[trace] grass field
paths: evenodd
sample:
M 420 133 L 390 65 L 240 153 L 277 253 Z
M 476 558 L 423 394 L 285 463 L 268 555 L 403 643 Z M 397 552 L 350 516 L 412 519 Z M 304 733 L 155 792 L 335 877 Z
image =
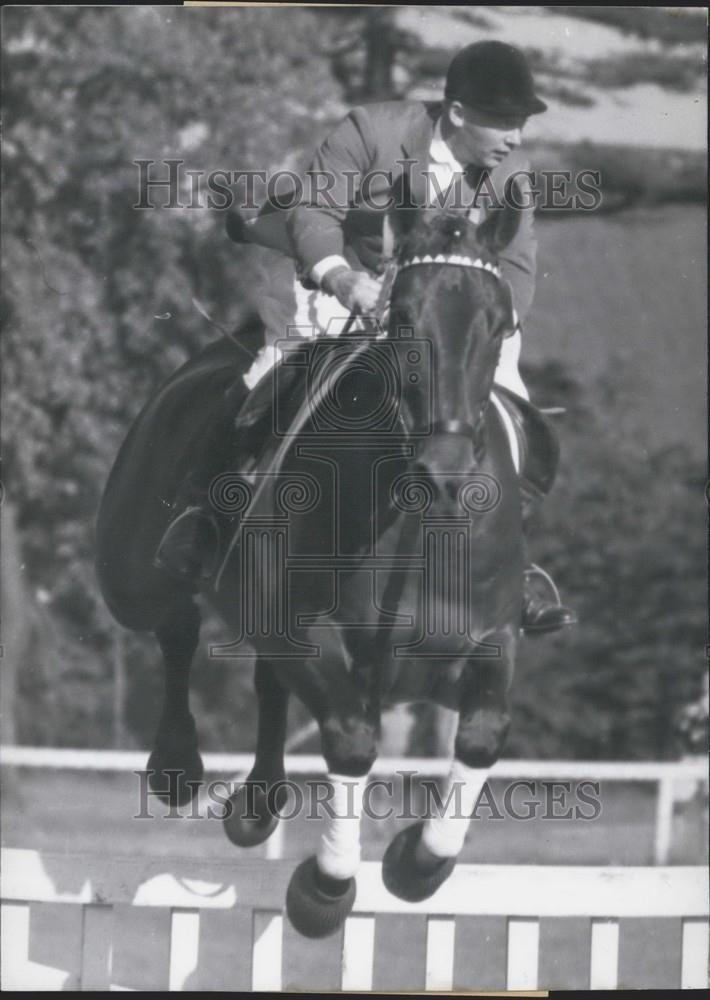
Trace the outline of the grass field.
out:
M 226 838 L 220 819 L 199 818 L 189 806 L 169 818 L 167 808 L 157 801 L 149 802 L 147 810 L 152 818 L 134 819 L 141 811 L 140 779 L 135 774 L 106 774 L 54 771 L 49 774 L 31 769 L 17 769 L 8 782 L 9 769 L 3 771 L 4 796 L 2 845 L 65 852 L 96 853 L 108 845 L 110 852 L 123 855 L 182 856 L 229 859 L 238 855 L 263 857 L 264 846 L 249 850 L 235 848 Z M 542 819 L 546 789 L 541 781 L 532 797 L 525 788 L 515 793 L 514 808 L 521 816 L 530 811 L 524 804 L 529 798 L 540 802 L 533 819 L 496 818 L 483 806 L 472 821 L 462 858 L 466 862 L 548 864 L 652 864 L 655 788 L 649 785 L 602 783 L 599 795 L 602 810 L 594 820 Z M 706 823 L 703 804 L 697 799 L 676 805 L 671 864 L 705 863 L 706 854 Z M 303 858 L 315 850 L 322 828 L 322 809 L 316 808 L 284 821 L 284 857 Z M 393 835 L 414 820 L 391 817 L 386 819 L 364 818 L 362 828 L 363 860 L 379 860 Z M 390 799 L 383 794 L 373 799 L 373 807 L 381 816 L 401 799 L 399 778 Z M 505 783 L 493 781 L 489 787 L 498 810 L 504 814 Z M 411 811 L 414 817 L 424 812 L 423 791 L 415 787 Z M 287 809 L 295 811 L 292 796 Z

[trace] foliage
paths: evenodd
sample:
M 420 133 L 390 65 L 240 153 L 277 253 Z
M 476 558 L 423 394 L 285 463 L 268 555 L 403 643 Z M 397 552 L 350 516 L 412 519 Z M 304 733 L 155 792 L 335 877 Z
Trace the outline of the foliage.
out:
M 651 7 L 644 5 L 634 7 L 614 6 L 553 6 L 545 8 L 552 14 L 567 14 L 577 18 L 607 25 L 646 39 L 656 39 L 665 44 L 695 43 L 705 45 L 707 30 L 707 16 L 691 8 Z
M 51 714 L 69 742 L 102 743 L 106 739 L 112 680 L 108 663 L 116 632 L 100 602 L 93 575 L 93 521 L 111 462 L 136 413 L 159 383 L 216 335 L 190 302 L 195 296 L 224 323 L 235 327 L 243 315 L 257 274 L 224 237 L 221 216 L 202 210 L 133 210 L 138 194 L 136 159 L 184 158 L 186 169 L 276 169 L 286 150 L 314 140 L 312 109 L 331 82 L 326 62 L 312 59 L 313 15 L 298 10 L 284 22 L 265 21 L 256 10 L 242 10 L 237 23 L 229 11 L 156 8 L 16 8 L 4 10 L 4 264 L 2 311 L 5 321 L 3 426 L 8 498 L 19 508 L 27 580 L 48 594 L 48 611 L 60 635 L 46 640 L 55 682 L 28 721 L 34 737 Z M 154 642 L 132 637 L 125 648 L 137 692 L 157 660 Z
M 584 141 L 571 145 L 562 146 L 540 145 L 531 152 L 532 167 L 538 171 L 553 170 L 568 170 L 572 176 L 571 194 L 575 193 L 574 180 L 581 171 L 598 171 L 600 175 L 602 199 L 596 213 L 613 213 L 636 206 L 651 206 L 671 203 L 707 204 L 707 170 L 705 153 L 668 149 L 641 148 L 600 144 L 589 141 Z M 540 208 L 546 218 L 569 218 L 569 211 Z M 585 193 L 583 201 L 588 204 L 589 196 Z
M 614 416 L 623 405 L 623 382 L 612 369 L 587 390 L 555 363 L 527 371 L 526 380 L 533 397 L 552 397 L 567 409 L 561 434 L 564 458 L 555 487 L 538 517 L 544 530 L 534 534 L 534 556 L 563 585 L 565 600 L 579 611 L 580 623 L 568 636 L 550 637 L 543 643 L 525 642 L 521 651 L 521 670 L 513 689 L 515 724 L 509 751 L 608 759 L 673 757 L 685 751 L 683 733 L 687 706 L 700 700 L 707 667 L 704 655 L 706 583 L 705 556 L 696 543 L 705 529 L 704 469 L 683 444 L 646 450 L 620 433 Z
M 705 68 L 700 60 L 688 59 L 687 54 L 673 55 L 665 53 L 643 52 L 639 53 L 629 53 L 613 58 L 589 60 L 586 65 L 586 78 L 596 86 L 604 88 L 622 88 L 649 83 L 671 90 L 687 93 L 693 91 L 705 75 Z

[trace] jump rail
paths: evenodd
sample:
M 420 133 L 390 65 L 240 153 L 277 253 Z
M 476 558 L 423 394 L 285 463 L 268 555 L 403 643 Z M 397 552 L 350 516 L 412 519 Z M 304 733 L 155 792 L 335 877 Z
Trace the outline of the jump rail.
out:
M 491 779 L 558 779 L 656 783 L 657 789 L 654 846 L 655 864 L 665 864 L 669 857 L 672 834 L 673 809 L 678 785 L 682 783 L 701 784 L 708 780 L 707 762 L 704 757 L 676 762 L 609 762 L 510 760 L 497 761 L 491 772 Z M 0 765 L 11 766 L 126 772 L 144 770 L 147 758 L 146 752 L 20 746 L 0 745 Z M 399 772 L 413 772 L 422 777 L 436 777 L 447 773 L 450 763 L 446 758 L 413 758 L 381 757 L 375 763 L 371 773 L 373 777 L 389 776 Z M 207 773 L 248 774 L 253 762 L 252 754 L 206 753 L 202 756 Z M 327 770 L 324 759 L 318 754 L 287 754 L 286 771 L 290 776 L 322 774 Z M 281 848 L 281 839 L 272 838 L 270 857 L 279 857 Z
M 219 862 L 167 859 L 107 858 L 6 849 L 2 851 L 2 988 L 98 989 L 125 988 L 114 984 L 112 962 L 116 940 L 115 907 L 159 907 L 168 922 L 166 947 L 161 950 L 152 939 L 145 942 L 153 977 L 163 981 L 149 988 L 213 988 L 213 966 L 201 954 L 210 936 L 201 933 L 201 922 L 216 911 L 241 914 L 244 940 L 224 937 L 218 942 L 223 989 L 226 963 L 234 962 L 234 976 L 248 979 L 231 989 L 282 990 L 282 953 L 286 918 L 281 911 L 293 861 Z M 505 917 L 506 926 L 506 974 L 497 988 L 524 990 L 546 987 L 539 980 L 540 920 L 549 917 L 588 919 L 587 977 L 591 989 L 634 988 L 635 982 L 619 981 L 619 955 L 624 940 L 619 921 L 628 918 L 663 917 L 677 921 L 679 987 L 707 987 L 708 935 L 708 871 L 700 867 L 623 868 L 462 865 L 432 898 L 420 904 L 407 904 L 390 895 L 383 886 L 379 863 L 362 864 L 355 907 L 338 942 L 341 989 L 372 990 L 377 916 L 384 914 L 417 914 L 426 916 L 425 974 L 422 985 L 426 990 L 476 989 L 476 981 L 462 981 L 458 932 L 462 916 Z M 40 904 L 55 904 L 56 921 L 66 921 L 67 905 L 82 908 L 76 956 L 62 954 L 61 969 L 35 961 L 43 953 L 34 939 L 33 915 Z M 46 932 L 51 923 L 46 919 L 37 926 Z

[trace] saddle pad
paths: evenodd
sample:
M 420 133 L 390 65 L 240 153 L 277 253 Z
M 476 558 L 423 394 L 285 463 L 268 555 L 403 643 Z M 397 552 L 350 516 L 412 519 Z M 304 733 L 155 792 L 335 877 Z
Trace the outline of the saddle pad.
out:
M 538 495 L 547 495 L 553 486 L 559 461 L 559 441 L 554 427 L 542 411 L 532 403 L 503 386 L 495 385 L 490 397 L 500 415 L 507 433 L 516 470 L 525 487 Z
M 521 467 L 521 451 L 523 444 L 520 439 L 518 430 L 511 417 L 506 407 L 498 394 L 494 385 L 491 395 L 491 401 L 495 406 L 500 416 L 508 438 L 513 462 L 516 472 L 520 475 Z

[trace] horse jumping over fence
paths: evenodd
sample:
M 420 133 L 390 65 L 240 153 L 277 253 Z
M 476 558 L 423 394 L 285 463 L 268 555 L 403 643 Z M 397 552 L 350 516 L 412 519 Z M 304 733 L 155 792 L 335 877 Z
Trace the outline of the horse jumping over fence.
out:
M 339 929 L 354 906 L 363 789 L 377 752 L 380 711 L 388 705 L 429 699 L 459 713 L 455 752 L 443 797 L 449 804 L 442 815 L 415 823 L 391 841 L 381 869 L 389 892 L 409 902 L 428 899 L 452 873 L 478 796 L 502 749 L 510 723 L 506 697 L 513 677 L 522 601 L 521 471 L 514 463 L 506 427 L 529 420 L 540 434 L 551 433 L 542 414 L 491 385 L 503 338 L 514 329 L 510 291 L 497 268 L 497 255 L 516 233 L 517 212 L 502 208 L 477 227 L 459 214 L 414 208 L 392 214 L 396 249 L 387 328 L 286 345 L 283 361 L 259 383 L 246 405 L 235 344 L 219 343 L 177 372 L 139 416 L 115 463 L 99 514 L 97 570 L 104 598 L 117 620 L 128 628 L 154 631 L 165 662 L 165 701 L 149 765 L 152 786 L 173 802 L 188 802 L 203 772 L 188 696 L 190 666 L 201 628 L 195 590 L 177 582 L 152 562 L 179 485 L 190 474 L 208 483 L 219 536 L 218 557 L 206 571 L 198 592 L 241 637 L 212 655 L 238 657 L 256 651 L 255 681 L 259 716 L 255 761 L 246 783 L 231 797 L 225 832 L 240 847 L 261 843 L 274 831 L 282 805 L 288 697 L 296 694 L 317 721 L 333 795 L 318 853 L 296 868 L 287 891 L 287 909 L 293 925 L 306 936 L 323 937 Z M 233 417 L 242 409 L 240 420 L 252 416 L 265 447 L 248 469 Z M 180 771 L 183 780 L 171 786 L 168 771 Z

